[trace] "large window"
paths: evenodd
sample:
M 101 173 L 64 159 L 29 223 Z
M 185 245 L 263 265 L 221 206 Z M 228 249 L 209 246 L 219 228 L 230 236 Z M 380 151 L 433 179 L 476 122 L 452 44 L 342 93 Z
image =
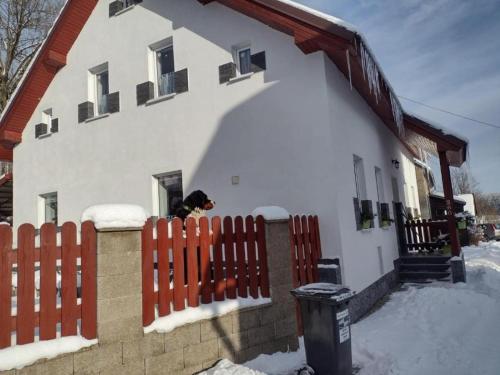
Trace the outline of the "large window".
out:
M 375 167 L 375 174 L 376 184 L 377 188 L 378 202 L 383 203 L 385 203 L 385 197 L 383 180 L 383 176 L 381 168 Z
M 155 176 L 156 204 L 156 212 L 159 217 L 174 218 L 177 209 L 182 205 L 183 200 L 182 171 L 162 174 Z
M 156 59 L 157 87 L 158 85 L 158 96 L 168 95 L 175 92 L 175 75 L 174 60 L 174 56 L 173 45 L 168 46 L 155 51 Z
M 354 168 L 355 183 L 356 191 L 356 197 L 360 200 L 367 200 L 366 183 L 365 176 L 364 172 L 363 159 L 355 155 L 353 156 Z
M 40 212 L 41 223 L 39 224 L 48 223 L 53 223 L 57 225 L 58 221 L 58 203 L 57 192 L 52 193 L 44 194 L 40 196 L 41 202 L 41 214 Z

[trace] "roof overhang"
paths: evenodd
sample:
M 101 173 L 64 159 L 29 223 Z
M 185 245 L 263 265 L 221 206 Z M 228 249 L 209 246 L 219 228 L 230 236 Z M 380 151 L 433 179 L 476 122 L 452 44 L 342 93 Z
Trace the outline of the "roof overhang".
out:
M 450 166 L 459 167 L 467 160 L 467 150 L 468 144 L 467 140 L 461 138 L 455 135 L 449 134 L 442 129 L 416 116 L 405 113 L 404 117 L 405 127 L 405 142 L 412 148 L 417 149 L 421 149 L 437 157 L 440 152 L 445 152 Z

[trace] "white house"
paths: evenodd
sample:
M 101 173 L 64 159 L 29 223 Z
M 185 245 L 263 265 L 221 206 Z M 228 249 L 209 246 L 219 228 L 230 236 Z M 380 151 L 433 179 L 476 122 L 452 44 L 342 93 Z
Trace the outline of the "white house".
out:
M 14 226 L 27 222 L 39 225 L 47 221 L 78 221 L 85 207 L 101 203 L 134 203 L 145 207 L 154 216 L 172 215 L 180 199 L 194 189 L 202 189 L 217 202 L 213 215 L 249 214 L 255 207 L 272 204 L 286 208 L 291 213 L 313 213 L 319 215 L 324 256 L 341 258 L 344 282 L 359 292 L 395 270 L 393 262 L 399 257 L 395 227 L 382 228 L 378 217 L 369 230 L 361 230 L 360 212 L 371 208 L 377 214 L 377 203 L 383 204 L 379 217 L 387 210 L 393 218 L 392 202 L 404 201 L 406 206 L 419 210 L 419 199 L 413 158 L 422 133 L 405 113 L 362 36 L 342 21 L 286 0 L 239 0 L 231 1 L 163 0 L 125 1 L 69 0 L 1 119 L 0 138 L 7 159 L 11 151 L 14 164 Z M 444 151 L 450 164 L 462 164 L 466 152 L 449 147 Z M 456 138 L 429 126 L 439 140 L 452 142 Z

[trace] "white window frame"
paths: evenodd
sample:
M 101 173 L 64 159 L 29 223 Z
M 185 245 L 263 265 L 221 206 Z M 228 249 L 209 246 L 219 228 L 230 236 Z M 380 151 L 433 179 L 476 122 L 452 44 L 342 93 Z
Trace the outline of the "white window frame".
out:
M 355 188 L 357 197 L 360 202 L 363 200 L 367 200 L 367 191 L 366 180 L 364 170 L 364 163 L 362 158 L 356 155 L 353 155 L 354 175 Z
M 48 135 L 52 134 L 52 128 L 53 112 L 52 108 L 45 109 L 47 110 L 42 111 L 42 116 L 41 114 L 42 119 L 41 121 L 42 123 L 47 125 L 47 133 L 43 135 Z
M 160 95 L 160 90 L 158 68 L 157 53 L 162 50 L 170 47 L 173 49 L 174 59 L 174 75 L 176 70 L 175 67 L 175 53 L 173 39 L 171 36 L 148 46 L 148 51 L 149 81 L 154 83 L 154 98 L 168 97 L 176 94 L 174 92 L 170 94 Z
M 39 227 L 48 222 L 47 221 L 46 216 L 47 212 L 46 211 L 47 199 L 52 197 L 55 196 L 57 204 L 56 223 L 54 224 L 58 225 L 59 221 L 59 204 L 58 193 L 56 192 L 49 192 L 51 193 L 40 194 L 38 197 L 38 219 Z
M 160 193 L 159 186 L 160 188 L 159 179 L 167 176 L 172 176 L 180 174 L 181 178 L 181 184 L 183 192 L 183 199 L 184 197 L 184 193 L 183 174 L 181 169 L 176 171 L 162 173 L 152 176 L 152 198 L 153 216 L 160 217 L 160 202 L 159 191 Z
M 251 75 L 253 71 L 251 71 L 244 73 L 241 72 L 241 65 L 240 52 L 244 51 L 249 50 L 250 62 L 250 67 L 251 65 L 251 57 L 252 55 L 251 50 L 252 52 L 251 44 L 250 42 L 246 42 L 237 45 L 233 47 L 233 59 L 235 63 L 236 67 L 236 75 L 238 76 L 242 76 Z
M 377 190 L 377 194 L 378 202 L 381 203 L 386 203 L 385 199 L 385 195 L 383 179 L 383 173 L 381 168 L 377 167 L 375 167 L 375 177 Z
M 108 110 L 102 113 L 99 111 L 98 94 L 98 76 L 106 72 L 108 73 L 108 90 L 109 92 L 110 85 L 109 64 L 106 62 L 95 67 L 89 70 L 88 79 L 88 95 L 89 101 L 94 104 L 94 117 L 102 116 L 108 114 L 109 112 Z

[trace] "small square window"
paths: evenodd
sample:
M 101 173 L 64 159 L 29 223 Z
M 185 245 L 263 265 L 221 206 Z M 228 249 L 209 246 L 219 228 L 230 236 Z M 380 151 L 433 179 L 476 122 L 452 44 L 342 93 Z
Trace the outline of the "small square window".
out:
M 162 174 L 154 176 L 157 187 L 153 193 L 157 196 L 154 197 L 156 202 L 155 213 L 160 217 L 171 219 L 175 217 L 177 209 L 182 205 L 183 199 L 182 172 L 174 172 Z
M 52 223 L 58 225 L 58 202 L 57 193 L 57 192 L 40 195 L 41 200 L 40 211 L 41 209 L 40 216 L 40 224 L 47 223 Z

